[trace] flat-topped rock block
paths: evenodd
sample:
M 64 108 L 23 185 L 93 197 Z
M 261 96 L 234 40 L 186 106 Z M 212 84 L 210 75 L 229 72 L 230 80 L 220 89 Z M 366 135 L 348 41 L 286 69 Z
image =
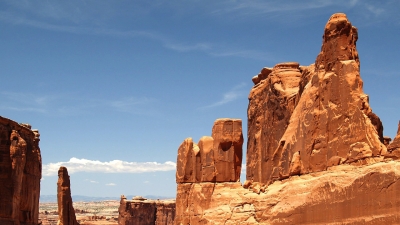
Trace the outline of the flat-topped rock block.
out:
M 197 144 L 193 142 L 192 138 L 188 138 L 183 141 L 178 150 L 177 164 L 176 181 L 178 183 L 218 182 L 234 182 L 239 181 L 242 161 L 242 148 L 243 142 L 242 125 L 242 121 L 238 119 L 233 119 L 225 118 L 216 120 L 212 129 L 212 136 L 203 136 Z

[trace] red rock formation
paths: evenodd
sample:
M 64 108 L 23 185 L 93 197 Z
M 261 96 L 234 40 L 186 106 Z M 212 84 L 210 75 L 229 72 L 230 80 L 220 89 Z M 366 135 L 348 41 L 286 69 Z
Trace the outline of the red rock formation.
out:
M 344 14 L 335 14 L 329 20 L 325 28 L 322 47 L 314 66 L 302 69 L 295 63 L 278 64 L 266 78 L 255 85 L 250 94 L 249 98 L 248 119 L 247 181 L 269 184 L 275 180 L 285 179 L 292 175 L 304 174 L 326 170 L 328 167 L 344 163 L 354 163 L 366 158 L 379 157 L 385 153 L 386 148 L 383 144 L 382 127 L 379 117 L 373 114 L 368 102 L 368 96 L 362 92 L 362 81 L 359 74 L 359 62 L 356 43 L 358 37 L 356 28 L 352 26 Z
M 322 47 L 315 64 L 305 67 L 293 62 L 277 64 L 274 68 L 263 68 L 260 73 L 252 79 L 255 85 L 250 92 L 248 114 L 247 179 L 243 186 L 237 182 L 215 182 L 216 180 L 203 179 L 204 175 L 215 176 L 217 161 L 214 135 L 207 142 L 203 139 L 196 146 L 191 139 L 186 139 L 179 149 L 177 168 L 177 192 L 175 224 L 362 224 L 391 224 L 400 221 L 400 196 L 396 193 L 400 185 L 400 162 L 383 158 L 395 158 L 400 149 L 400 123 L 399 133 L 395 140 L 388 145 L 389 153 L 384 143 L 382 122 L 370 109 L 367 95 L 363 93 L 359 69 L 360 64 L 356 48 L 357 30 L 347 19 L 346 15 L 340 13 L 332 15 L 325 27 Z M 202 179 L 197 179 L 198 170 L 196 157 L 200 157 Z M 205 173 L 204 160 L 211 169 Z
M 387 146 L 387 150 L 388 150 L 385 156 L 385 158 L 387 158 L 400 159 L 400 121 L 399 121 L 397 134 L 393 141 Z
M 284 63 L 276 65 L 273 69 L 264 68 L 258 76 L 261 80 L 252 89 L 249 95 L 248 118 L 248 134 L 246 168 L 247 179 L 256 182 L 267 182 L 271 176 L 273 165 L 273 153 L 279 147 L 280 141 L 289 123 L 289 120 L 296 105 L 296 97 L 299 91 L 299 84 L 302 74 L 298 63 Z
M 68 174 L 67 168 L 62 166 L 61 166 L 58 171 L 57 193 L 58 209 L 59 220 L 58 221 L 58 225 L 79 225 L 79 224 L 76 219 L 75 212 L 73 205 L 71 194 L 70 181 L 70 177 Z
M 178 185 L 178 191 L 188 190 L 187 197 L 179 203 L 177 198 L 176 225 L 185 224 L 197 225 L 202 224 L 213 224 L 218 225 L 233 224 L 250 225 L 261 224 L 265 225 L 296 224 L 314 224 L 323 225 L 327 224 L 356 225 L 391 224 L 397 224 L 400 220 L 400 197 L 399 193 L 400 185 L 400 162 L 392 161 L 363 166 L 343 165 L 332 167 L 325 171 L 299 176 L 294 176 L 282 181 L 277 181 L 266 188 L 264 192 L 257 193 L 250 189 L 243 188 L 240 183 L 229 182 L 219 183 L 187 183 Z
M 175 200 L 149 200 L 142 198 L 136 198 L 136 197 L 131 200 L 126 200 L 125 196 L 121 196 L 119 211 L 118 224 L 123 225 L 173 225 L 175 217 Z
M 0 224 L 5 225 L 20 225 L 18 224 L 36 225 L 38 222 L 40 186 L 41 172 L 41 158 L 39 144 L 39 134 L 37 130 L 31 130 L 31 126 L 27 124 L 20 124 L 0 116 L 0 207 Z
M 192 138 L 185 139 L 178 149 L 177 166 L 176 179 L 177 183 L 213 182 L 234 182 L 239 181 L 242 161 L 242 147 L 243 141 L 242 128 L 242 124 L 241 120 L 235 119 L 219 119 L 215 121 L 212 131 L 212 137 L 206 136 L 202 137 L 197 145 L 193 142 Z

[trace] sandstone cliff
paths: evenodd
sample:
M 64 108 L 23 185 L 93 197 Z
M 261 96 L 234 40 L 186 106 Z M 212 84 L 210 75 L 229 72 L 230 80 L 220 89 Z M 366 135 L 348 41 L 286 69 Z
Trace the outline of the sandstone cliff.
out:
M 135 197 L 135 198 L 131 200 L 126 200 L 125 196 L 121 196 L 119 212 L 118 224 L 123 225 L 173 225 L 175 217 L 175 201 L 171 200 L 149 200 L 142 198 Z
M 176 224 L 211 224 L 222 225 L 283 224 L 349 225 L 380 224 L 399 224 L 400 218 L 400 162 L 396 161 L 390 161 L 364 166 L 343 165 L 331 167 L 326 171 L 319 172 L 298 176 L 294 176 L 282 181 L 277 181 L 267 187 L 264 192 L 258 192 L 252 189 L 244 189 L 240 183 L 227 182 L 223 183 L 206 183 L 184 184 L 178 185 L 178 194 L 183 190 L 187 192 L 184 204 L 177 204 Z
M 61 166 L 58 171 L 57 193 L 58 211 L 59 219 L 57 224 L 60 225 L 79 225 L 79 224 L 76 219 L 75 212 L 73 205 L 71 194 L 70 182 L 70 178 L 66 167 Z
M 229 169 L 219 172 L 215 165 L 217 148 L 214 139 L 210 137 L 202 138 L 197 146 L 190 137 L 184 141 L 178 150 L 177 175 L 177 192 L 175 224 L 364 224 L 392 224 L 400 221 L 400 195 L 396 192 L 400 185 L 400 162 L 390 160 L 400 156 L 400 123 L 398 136 L 393 142 L 384 144 L 383 127 L 379 117 L 373 113 L 368 101 L 368 96 L 362 91 L 363 83 L 360 76 L 360 63 L 356 47 L 358 36 L 357 30 L 348 20 L 344 13 L 333 14 L 325 26 L 321 50 L 314 64 L 305 67 L 294 62 L 280 63 L 271 68 L 266 67 L 256 76 L 252 78 L 254 85 L 249 94 L 248 119 L 248 136 L 246 162 L 246 182 L 242 185 L 229 177 L 226 173 L 236 171 Z M 225 173 L 223 181 L 215 179 L 215 173 Z M 242 154 L 231 150 L 236 155 Z
M 0 224 L 5 225 L 20 225 L 18 224 L 35 225 L 38 223 L 40 186 L 41 173 L 42 171 L 41 157 L 39 145 L 39 132 L 36 130 L 31 130 L 30 124 L 19 124 L 4 117 L 0 117 L 0 205 Z
M 281 180 L 293 175 L 305 174 L 325 170 L 329 167 L 345 163 L 361 162 L 365 159 L 372 157 L 379 161 L 381 156 L 387 151 L 383 143 L 383 128 L 380 119 L 372 111 L 368 102 L 368 96 L 362 90 L 363 83 L 360 77 L 359 70 L 360 64 L 356 47 L 356 42 L 358 38 L 357 30 L 347 19 L 346 14 L 335 14 L 329 20 L 325 27 L 321 50 L 314 65 L 307 67 L 301 67 L 296 63 L 284 63 L 276 65 L 267 76 L 263 75 L 264 70 L 257 76 L 262 78 L 252 89 L 249 96 L 248 119 L 247 178 L 248 182 L 259 182 L 267 185 L 276 180 Z

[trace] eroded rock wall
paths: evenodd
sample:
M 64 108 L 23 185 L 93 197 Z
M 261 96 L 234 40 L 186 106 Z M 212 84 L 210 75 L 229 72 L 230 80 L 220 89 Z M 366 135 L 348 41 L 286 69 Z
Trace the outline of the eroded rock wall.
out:
M 346 15 L 341 13 L 332 15 L 325 27 L 321 51 L 316 60 L 315 64 L 308 67 L 302 67 L 294 63 L 285 63 L 276 65 L 268 76 L 253 87 L 249 97 L 248 120 L 247 181 L 269 184 L 276 180 L 285 179 L 293 175 L 306 174 L 325 170 L 331 166 L 347 163 L 352 163 L 372 157 L 378 158 L 385 154 L 386 148 L 383 142 L 383 127 L 379 117 L 372 112 L 368 102 L 368 96 L 362 90 L 363 83 L 360 76 L 359 69 L 360 64 L 356 47 L 356 42 L 358 38 L 357 30 L 347 19 Z
M 59 168 L 58 173 L 57 191 L 58 211 L 58 215 L 59 217 L 57 225 L 61 225 L 80 225 L 79 224 L 76 219 L 75 211 L 73 207 L 72 196 L 71 198 L 70 176 L 69 177 L 68 172 L 67 168 L 63 166 Z
M 40 182 L 42 169 L 40 149 L 39 146 L 40 136 L 38 130 L 31 130 L 31 126 L 27 124 L 19 124 L 4 117 L 0 117 L 0 205 L 0 224 L 5 225 L 17 225 L 21 224 L 32 225 L 37 225 L 38 221 L 40 188 Z
M 343 165 L 331 167 L 328 170 L 299 176 L 293 176 L 282 181 L 277 181 L 267 187 L 264 192 L 255 192 L 251 189 L 246 189 L 236 182 L 212 183 L 188 183 L 179 185 L 178 193 L 185 193 L 188 197 L 177 203 L 176 225 L 185 224 L 195 225 L 204 224 L 227 225 L 247 225 L 262 224 L 266 225 L 291 224 L 341 225 L 396 224 L 400 221 L 400 162 L 396 161 L 382 162 L 365 166 Z

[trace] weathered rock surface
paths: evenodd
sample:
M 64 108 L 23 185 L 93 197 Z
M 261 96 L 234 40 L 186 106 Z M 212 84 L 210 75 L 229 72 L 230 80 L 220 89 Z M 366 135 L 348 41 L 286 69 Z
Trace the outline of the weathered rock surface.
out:
M 193 142 L 192 138 L 185 139 L 178 149 L 177 166 L 176 179 L 177 183 L 215 182 L 234 182 L 240 180 L 240 176 L 242 160 L 242 147 L 243 143 L 242 126 L 241 120 L 235 119 L 229 119 L 225 118 L 216 120 L 212 129 L 212 136 L 203 136 L 197 144 Z
M 306 174 L 325 170 L 329 167 L 345 163 L 357 163 L 367 158 L 379 157 L 385 154 L 386 148 L 383 142 L 383 127 L 379 117 L 372 112 L 368 102 L 368 97 L 362 90 L 363 83 L 359 73 L 359 60 L 356 48 L 356 42 L 358 38 L 357 29 L 351 25 L 345 14 L 340 13 L 332 15 L 325 27 L 321 51 L 316 60 L 315 64 L 308 67 L 301 67 L 296 63 L 285 63 L 276 65 L 266 77 L 254 86 L 249 95 L 248 120 L 248 139 L 246 176 L 248 181 L 269 184 L 275 180 L 281 180 L 293 175 Z
M 175 217 L 175 200 L 158 200 L 136 199 L 128 200 L 123 196 L 121 196 L 119 211 L 119 215 L 118 222 L 119 225 L 173 225 Z
M 248 118 L 248 135 L 246 165 L 246 169 L 247 179 L 256 182 L 262 182 L 267 183 L 270 179 L 273 168 L 273 163 L 274 151 L 279 147 L 281 139 L 287 128 L 291 116 L 296 105 L 296 98 L 299 91 L 299 84 L 301 80 L 302 74 L 298 63 L 282 63 L 277 65 L 272 69 L 268 68 L 264 68 L 258 76 L 261 80 L 252 89 L 249 95 Z
M 385 158 L 389 158 L 398 159 L 400 158 L 400 120 L 399 122 L 397 134 L 393 141 L 387 147 L 387 152 L 385 156 Z
M 36 130 L 31 130 L 30 124 L 19 124 L 4 117 L 0 117 L 0 224 L 5 225 L 20 225 L 18 224 L 35 225 L 38 223 L 40 186 L 41 173 L 42 171 L 41 157 L 39 145 L 39 132 Z
M 281 63 L 272 68 L 264 67 L 257 76 L 252 78 L 254 85 L 249 95 L 248 118 L 248 133 L 246 169 L 246 182 L 242 185 L 234 180 L 202 179 L 206 176 L 212 176 L 216 169 L 216 136 L 201 140 L 197 146 L 191 139 L 186 139 L 178 150 L 176 215 L 175 224 L 311 224 L 393 224 L 400 221 L 400 162 L 388 158 L 400 158 L 400 123 L 399 133 L 395 140 L 389 144 L 389 139 L 383 137 L 383 127 L 379 117 L 372 112 L 367 95 L 363 92 L 359 69 L 360 64 L 356 46 L 358 36 L 357 29 L 351 25 L 345 14 L 339 13 L 331 17 L 325 27 L 321 50 L 314 64 L 307 66 L 301 66 L 295 62 Z M 204 166 L 204 159 L 211 169 L 207 171 Z M 203 164 L 201 168 L 196 167 L 198 160 Z M 196 177 L 201 173 L 201 178 Z
M 76 219 L 75 211 L 73 207 L 72 196 L 71 198 L 70 177 L 66 167 L 61 166 L 58 171 L 57 193 L 58 209 L 59 220 L 58 221 L 58 225 L 79 225 L 79 224 Z
M 400 161 L 389 161 L 363 166 L 343 165 L 331 167 L 326 171 L 317 172 L 299 176 L 294 176 L 282 181 L 277 181 L 267 187 L 264 192 L 257 193 L 250 189 L 243 188 L 240 183 L 235 182 L 215 183 L 187 183 L 178 185 L 177 205 L 177 212 L 175 224 L 214 224 L 218 225 L 241 224 L 321 224 L 341 225 L 374 224 L 397 224 L 400 220 Z

